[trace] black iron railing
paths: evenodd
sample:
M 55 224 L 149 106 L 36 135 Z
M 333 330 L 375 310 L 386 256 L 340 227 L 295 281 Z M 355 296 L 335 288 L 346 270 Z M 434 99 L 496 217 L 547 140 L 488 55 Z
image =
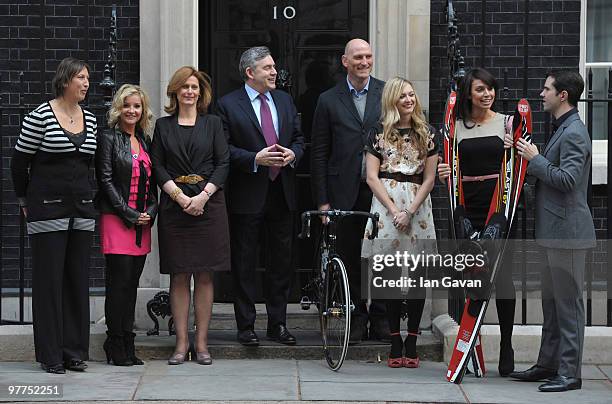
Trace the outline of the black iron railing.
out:
M 5 194 L 4 179 L 0 179 L 0 228 L 4 235 L 5 225 L 4 220 L 8 205 L 20 211 L 14 215 L 19 217 L 18 250 L 18 280 L 17 284 L 18 314 L 15 320 L 8 320 L 3 317 L 3 298 L 8 296 L 4 283 L 4 249 L 0 247 L 0 324 L 23 324 L 27 323 L 25 318 L 26 272 L 28 268 L 26 264 L 26 246 L 27 242 L 25 217 L 15 203 L 5 204 Z M 7 162 L 14 144 L 8 141 L 11 137 L 17 138 L 19 131 L 19 127 L 26 113 L 36 108 L 39 104 L 25 104 L 23 100 L 23 93 L 19 92 L 17 102 L 13 103 L 3 97 L 4 83 L 3 78 L 0 72 L 0 161 Z M 99 85 L 104 95 L 104 102 L 100 104 L 91 104 L 88 96 L 84 103 L 85 105 L 96 117 L 100 128 L 106 120 L 106 113 L 111 104 L 112 98 L 116 89 L 117 27 L 117 16 L 116 5 L 112 5 L 110 23 L 110 34 L 107 59 L 102 78 Z M 40 79 L 41 103 L 45 96 L 45 63 L 44 54 L 42 50 L 44 38 L 41 38 L 41 57 L 40 62 L 41 74 Z M 19 75 L 19 88 L 24 90 L 24 74 L 22 71 Z M 45 31 L 45 19 L 41 17 L 41 37 Z M 4 163 L 0 166 L 0 171 L 3 175 L 8 164 Z M 44 15 L 44 2 L 41 2 L 41 15 Z M 87 13 L 86 24 L 89 20 L 89 7 L 86 7 Z M 90 75 L 95 78 L 95 70 Z M 8 123 L 5 128 L 4 122 Z M 88 50 L 85 55 L 89 54 Z
M 607 175 L 607 220 L 606 239 L 598 239 L 598 247 L 592 251 L 588 259 L 585 276 L 586 290 L 586 322 L 589 327 L 593 322 L 593 299 L 594 281 L 593 260 L 596 252 L 606 251 L 605 262 L 596 262 L 605 268 L 609 266 L 609 251 L 612 232 L 611 220 L 612 216 L 612 185 L 612 166 L 609 159 L 612 154 L 612 97 L 612 68 L 608 70 L 608 79 L 607 98 L 593 98 L 593 71 L 589 68 L 586 79 L 586 98 L 579 100 L 579 110 L 586 110 L 585 122 L 592 140 L 594 113 L 594 105 L 605 105 L 607 112 Z M 460 50 L 459 19 L 454 9 L 452 0 L 447 0 L 446 15 L 448 40 L 447 53 L 449 69 L 448 91 L 456 89 L 458 81 L 465 75 L 465 62 Z M 528 39 L 530 10 L 529 0 L 524 0 L 523 43 L 523 67 L 522 94 L 533 106 L 540 105 L 541 98 L 527 98 L 528 91 L 529 45 Z M 506 114 L 514 112 L 509 106 L 517 103 L 519 99 L 510 97 L 510 90 L 508 86 L 508 69 L 504 69 L 502 83 L 503 87 L 496 101 L 497 110 Z M 527 324 L 527 293 L 529 289 L 527 267 L 527 258 L 524 251 L 519 263 L 521 269 L 520 286 L 522 298 L 521 324 Z M 605 269 L 605 279 L 597 280 L 598 286 L 603 283 L 606 294 L 606 326 L 612 326 L 612 271 Z M 454 292 L 449 292 L 448 301 L 448 311 L 452 318 L 459 322 L 463 309 L 464 300 Z M 486 45 L 486 0 L 482 0 L 482 21 L 480 65 L 485 68 Z M 534 119 L 534 123 L 542 126 L 542 143 L 546 143 L 551 135 L 551 126 L 550 115 L 539 113 L 539 120 Z M 520 237 L 524 240 L 528 239 L 527 216 L 530 208 L 523 206 L 519 213 L 517 225 L 520 230 Z M 592 181 L 589 181 L 588 194 L 588 204 L 592 207 L 593 196 Z

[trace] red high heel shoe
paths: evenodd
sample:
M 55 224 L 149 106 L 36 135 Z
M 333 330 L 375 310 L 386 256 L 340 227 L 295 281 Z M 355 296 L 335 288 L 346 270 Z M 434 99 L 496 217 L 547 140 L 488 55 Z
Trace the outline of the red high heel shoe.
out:
M 418 356 L 415 358 L 403 357 L 403 367 L 408 368 L 418 368 L 420 363 L 419 357 Z M 408 332 L 408 335 L 418 337 L 419 333 L 414 333 Z
M 393 358 L 389 356 L 387 360 L 387 366 L 391 368 L 399 368 L 403 367 L 404 362 L 404 358 L 403 357 Z M 396 333 L 391 333 L 390 336 L 398 336 L 401 334 L 398 332 Z

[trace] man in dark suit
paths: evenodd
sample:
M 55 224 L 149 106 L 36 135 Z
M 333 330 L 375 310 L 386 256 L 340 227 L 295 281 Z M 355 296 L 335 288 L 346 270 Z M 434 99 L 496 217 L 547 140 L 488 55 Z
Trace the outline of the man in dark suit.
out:
M 372 194 L 365 180 L 365 155 L 364 148 L 370 132 L 380 119 L 382 90 L 385 83 L 370 75 L 373 64 L 373 55 L 369 44 L 361 39 L 353 39 L 346 44 L 342 62 L 347 71 L 347 77 L 335 86 L 320 95 L 314 115 L 312 130 L 312 150 L 311 173 L 314 198 L 320 210 L 335 209 L 369 211 L 371 206 Z M 352 318 L 350 342 L 356 343 L 367 337 L 368 310 L 360 291 L 361 265 L 361 241 L 364 234 L 366 219 L 349 217 L 344 220 L 338 231 L 338 249 L 347 267 L 349 279 L 351 296 L 355 306 Z M 370 339 L 389 339 L 389 329 L 385 314 L 384 302 L 374 301 L 370 306 Z
M 267 337 L 283 344 L 295 344 L 296 340 L 286 327 L 286 309 L 293 270 L 292 265 L 293 215 L 296 209 L 295 190 L 295 168 L 303 154 L 303 140 L 296 108 L 290 95 L 282 91 L 275 90 L 276 73 L 274 61 L 267 47 L 255 47 L 247 50 L 241 56 L 239 68 L 245 85 L 221 98 L 217 105 L 217 113 L 221 117 L 228 140 L 230 151 L 230 172 L 228 177 L 227 196 L 230 219 L 231 258 L 235 297 L 234 308 L 238 331 L 238 341 L 244 345 L 257 346 L 260 342 L 254 330 L 256 313 L 255 308 L 257 250 L 260 232 L 264 231 L 268 259 L 264 283 L 264 292 L 268 317 Z
M 520 154 L 530 161 L 527 173 L 537 178 L 536 187 L 535 218 L 536 242 L 544 248 L 548 264 L 543 268 L 541 281 L 543 317 L 542 338 L 537 364 L 524 371 L 510 373 L 511 377 L 528 381 L 549 380 L 538 388 L 542 392 L 554 392 L 581 389 L 581 366 L 585 324 L 583 292 L 586 250 L 595 246 L 595 234 L 593 221 L 587 199 L 592 147 L 588 132 L 578 115 L 577 102 L 584 89 L 584 81 L 578 73 L 573 71 L 557 71 L 549 73 L 541 94 L 544 110 L 550 112 L 554 118 L 553 125 L 554 133 L 540 154 L 536 146 L 520 140 L 517 146 Z

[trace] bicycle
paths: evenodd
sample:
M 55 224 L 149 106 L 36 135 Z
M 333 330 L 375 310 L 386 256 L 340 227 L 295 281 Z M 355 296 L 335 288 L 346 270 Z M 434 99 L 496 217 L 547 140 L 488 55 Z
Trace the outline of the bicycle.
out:
M 308 310 L 313 303 L 318 309 L 324 355 L 328 365 L 334 371 L 339 370 L 345 359 L 349 342 L 351 314 L 354 306 L 351 300 L 348 279 L 345 265 L 336 251 L 336 228 L 342 218 L 348 216 L 363 216 L 372 219 L 373 230 L 369 238 L 374 239 L 378 232 L 378 225 L 379 215 L 367 212 L 334 210 L 324 211 L 313 210 L 302 213 L 302 230 L 298 237 L 302 239 L 310 237 L 310 225 L 312 217 L 325 217 L 329 219 L 322 227 L 322 231 L 319 248 L 320 254 L 320 267 L 314 271 L 314 278 L 308 283 L 304 289 L 310 289 L 312 296 L 305 295 L 300 302 L 302 310 Z

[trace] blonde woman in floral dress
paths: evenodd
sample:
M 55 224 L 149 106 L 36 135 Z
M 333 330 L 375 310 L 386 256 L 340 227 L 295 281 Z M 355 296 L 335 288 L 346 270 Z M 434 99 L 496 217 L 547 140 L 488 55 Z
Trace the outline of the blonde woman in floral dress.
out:
M 435 233 L 430 194 L 434 184 L 438 159 L 435 138 L 435 130 L 427 124 L 412 84 L 406 79 L 395 77 L 387 82 L 383 89 L 382 100 L 381 127 L 371 134 L 367 148 L 367 182 L 374 195 L 370 212 L 380 214 L 378 240 L 364 241 L 363 254 L 367 256 L 374 254 L 393 254 L 397 251 L 415 254 L 424 253 L 436 253 Z M 416 342 L 425 299 L 424 293 L 407 293 L 408 335 L 404 342 L 400 334 L 401 299 L 388 299 L 387 304 L 387 313 L 391 334 L 391 349 L 388 360 L 388 367 L 419 367 L 419 359 L 416 352 Z M 372 232 L 369 224 L 364 239 Z

